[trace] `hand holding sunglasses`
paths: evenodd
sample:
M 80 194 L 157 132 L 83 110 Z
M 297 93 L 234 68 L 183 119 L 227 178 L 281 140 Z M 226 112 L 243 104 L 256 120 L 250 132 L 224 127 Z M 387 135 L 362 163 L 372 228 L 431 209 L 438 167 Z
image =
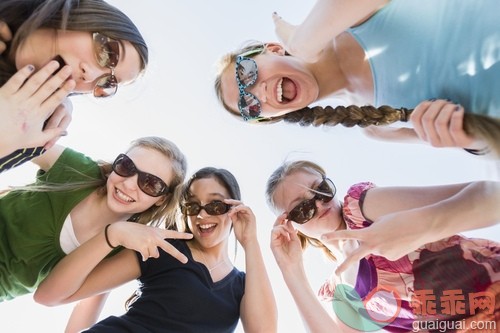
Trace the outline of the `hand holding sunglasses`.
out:
M 163 180 L 156 176 L 139 170 L 134 163 L 128 156 L 124 154 L 120 154 L 115 160 L 112 166 L 112 170 L 117 174 L 122 177 L 131 177 L 137 174 L 138 175 L 137 182 L 139 188 L 146 194 L 153 197 L 157 197 L 171 192 L 168 186 Z

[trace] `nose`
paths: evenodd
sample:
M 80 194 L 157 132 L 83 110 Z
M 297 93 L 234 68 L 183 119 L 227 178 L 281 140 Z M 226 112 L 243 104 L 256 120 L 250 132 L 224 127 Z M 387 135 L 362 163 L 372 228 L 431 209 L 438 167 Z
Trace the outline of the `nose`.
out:
M 267 94 L 268 94 L 267 88 L 267 84 L 265 81 L 259 82 L 257 81 L 254 85 L 247 88 L 246 90 L 252 94 L 257 97 L 261 104 L 266 103 L 268 98 Z
M 197 218 L 202 219 L 206 218 L 209 214 L 208 215 L 204 208 L 202 208 L 197 215 Z
M 91 64 L 87 62 L 81 62 L 80 65 L 80 75 L 79 79 L 84 82 L 89 83 L 91 83 L 104 74 L 109 74 L 111 73 L 111 69 L 105 68 Z
M 137 174 L 130 177 L 122 177 L 123 179 L 123 181 L 122 181 L 126 190 L 134 190 L 138 188 L 138 176 Z

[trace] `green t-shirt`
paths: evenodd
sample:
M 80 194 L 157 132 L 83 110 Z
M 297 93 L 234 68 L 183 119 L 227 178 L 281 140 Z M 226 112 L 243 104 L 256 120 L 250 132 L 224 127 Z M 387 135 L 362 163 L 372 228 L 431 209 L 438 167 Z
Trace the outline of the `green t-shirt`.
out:
M 94 187 L 76 190 L 66 191 L 36 192 L 11 192 L 0 198 L 0 302 L 14 298 L 21 295 L 33 292 L 38 285 L 65 254 L 61 248 L 59 238 L 64 221 L 74 207 L 96 189 Z M 46 173 L 40 170 L 37 175 L 37 185 L 43 182 L 56 183 L 69 183 L 101 178 L 101 172 L 96 162 L 82 154 L 66 148 L 54 165 Z

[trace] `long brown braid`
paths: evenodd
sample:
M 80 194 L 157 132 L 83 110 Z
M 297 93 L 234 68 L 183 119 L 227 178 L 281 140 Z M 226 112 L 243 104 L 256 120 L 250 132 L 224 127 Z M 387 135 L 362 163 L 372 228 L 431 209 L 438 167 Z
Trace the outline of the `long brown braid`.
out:
M 365 127 L 373 125 L 378 126 L 388 125 L 398 121 L 407 122 L 413 109 L 401 108 L 397 109 L 386 105 L 376 107 L 369 105 L 362 106 L 352 105 L 347 106 L 339 106 L 335 107 L 329 106 L 324 107 L 320 106 L 308 107 L 279 116 L 267 118 L 261 118 L 257 119 L 257 123 L 273 123 L 282 120 L 289 123 L 297 123 L 302 126 L 308 126 L 312 125 L 316 127 L 323 125 L 328 126 L 334 126 L 340 124 L 346 127 L 351 127 L 356 126 Z M 487 142 L 491 149 L 500 157 L 500 119 L 477 114 L 465 113 L 464 118 L 464 129 L 466 133 L 477 138 L 480 138 Z

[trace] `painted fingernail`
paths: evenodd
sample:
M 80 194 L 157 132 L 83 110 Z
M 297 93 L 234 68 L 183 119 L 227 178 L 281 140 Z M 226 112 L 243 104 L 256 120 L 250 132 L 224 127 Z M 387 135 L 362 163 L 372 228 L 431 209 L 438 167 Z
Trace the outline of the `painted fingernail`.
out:
M 66 131 L 62 131 L 64 132 L 61 132 L 60 136 L 67 136 L 68 134 L 68 132 Z
M 27 66 L 27 67 L 30 72 L 34 71 L 35 67 L 34 66 L 30 64 L 30 65 Z
M 454 111 L 460 111 L 461 107 L 461 105 L 460 104 L 456 104 Z

